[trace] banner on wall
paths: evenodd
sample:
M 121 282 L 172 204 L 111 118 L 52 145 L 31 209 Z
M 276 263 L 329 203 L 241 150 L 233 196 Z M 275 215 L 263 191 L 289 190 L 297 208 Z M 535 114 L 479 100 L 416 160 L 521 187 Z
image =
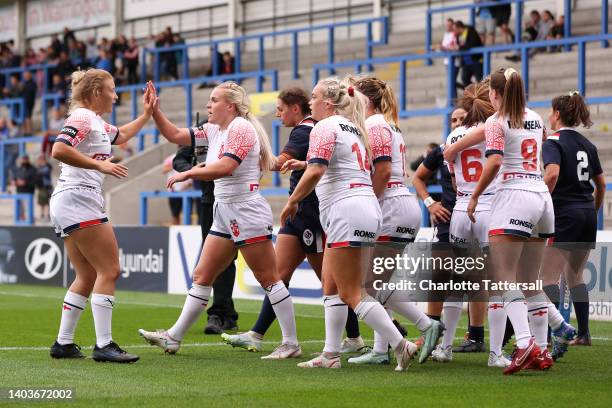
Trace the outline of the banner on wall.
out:
M 33 37 L 61 32 L 65 26 L 72 30 L 77 30 L 111 24 L 112 21 L 114 0 L 35 0 L 26 2 L 26 36 Z
M 173 2 L 165 0 L 124 0 L 124 20 L 131 20 L 146 17 L 151 17 L 160 15 L 177 13 L 182 11 L 198 9 L 227 4 L 228 0 L 183 0 L 179 2 Z
M 0 42 L 7 41 L 11 39 L 15 40 L 17 33 L 17 25 L 18 21 L 17 14 L 17 4 L 16 2 L 12 5 L 4 6 L 0 6 Z
M 0 227 L 0 284 L 32 284 L 65 287 L 73 281 L 75 274 L 73 267 L 70 263 L 61 238 L 57 238 L 52 227 L 43 226 L 39 227 Z M 114 227 L 119 247 L 120 278 L 117 282 L 117 289 L 144 291 L 167 292 L 168 250 L 168 227 Z
M 168 227 L 122 227 L 114 227 L 119 249 L 120 277 L 117 282 L 117 289 L 140 291 L 160 292 L 167 293 L 168 247 Z M 72 265 L 68 262 L 68 275 L 67 282 L 74 280 L 75 272 Z

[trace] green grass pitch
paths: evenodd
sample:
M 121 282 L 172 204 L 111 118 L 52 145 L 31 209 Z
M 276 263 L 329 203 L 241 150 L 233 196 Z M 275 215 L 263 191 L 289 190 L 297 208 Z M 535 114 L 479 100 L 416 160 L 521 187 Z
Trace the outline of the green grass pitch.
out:
M 49 358 L 48 349 L 57 335 L 64 289 L 17 285 L 0 285 L 0 388 L 74 387 L 76 395 L 73 402 L 16 402 L 0 399 L 0 406 L 24 406 L 117 407 L 249 406 L 258 407 L 278 406 L 403 407 L 520 407 L 543 407 L 612 406 L 612 323 L 592 322 L 591 332 L 595 339 L 592 347 L 575 347 L 548 372 L 523 372 L 510 377 L 503 376 L 500 370 L 486 367 L 487 353 L 456 355 L 453 363 L 441 364 L 430 361 L 422 365 L 414 362 L 407 372 L 395 373 L 390 366 L 351 367 L 343 360 L 342 370 L 306 370 L 295 367 L 299 360 L 261 361 L 259 353 L 252 353 L 222 344 L 219 336 L 202 335 L 204 317 L 188 333 L 178 354 L 172 357 L 144 343 L 137 333 L 138 328 L 152 329 L 169 327 L 177 318 L 185 296 L 118 291 L 113 323 L 113 338 L 127 350 L 140 355 L 141 361 L 131 365 L 95 363 L 91 358 L 75 361 L 59 361 Z M 322 348 L 324 329 L 322 306 L 296 305 L 298 334 L 306 357 Z M 95 339 L 91 313 L 89 305 L 78 326 L 76 340 L 89 356 Z M 240 328 L 247 331 L 256 318 L 260 302 L 239 300 Z M 278 325 L 274 324 L 266 339 L 265 350 L 270 351 L 280 339 Z M 362 324 L 362 336 L 372 340 L 372 332 Z M 409 324 L 409 337 L 414 338 L 417 330 Z M 462 334 L 466 323 L 463 319 L 457 334 Z

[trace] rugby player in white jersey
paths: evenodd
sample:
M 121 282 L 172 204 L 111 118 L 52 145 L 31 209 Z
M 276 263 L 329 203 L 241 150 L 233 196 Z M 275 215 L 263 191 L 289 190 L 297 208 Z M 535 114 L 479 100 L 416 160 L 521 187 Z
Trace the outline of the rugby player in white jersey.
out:
M 168 187 L 179 181 L 188 179 L 215 180 L 215 200 L 213 224 L 203 246 L 202 252 L 193 274 L 193 283 L 179 318 L 171 328 L 154 332 L 138 330 L 145 340 L 169 353 L 176 353 L 185 334 L 206 308 L 212 289 L 212 283 L 234 258 L 236 251 L 239 250 L 269 299 L 280 325 L 283 337 L 281 346 L 283 353 L 298 356 L 302 353 L 297 338 L 292 300 L 287 288 L 280 278 L 276 266 L 274 248 L 272 244 L 272 214 L 270 206 L 259 191 L 259 182 L 263 169 L 272 169 L 274 162 L 268 136 L 259 122 L 249 110 L 250 104 L 245 89 L 232 81 L 219 84 L 212 92 L 207 105 L 209 122 L 197 128 L 178 128 L 168 120 L 159 107 L 159 100 L 157 96 L 153 117 L 160 131 L 169 141 L 182 145 L 193 145 L 196 152 L 208 148 L 205 165 L 177 174 L 168 180 Z M 150 83 L 151 95 L 155 88 Z
M 123 178 L 127 177 L 127 167 L 111 162 L 111 145 L 125 143 L 140 131 L 151 117 L 153 107 L 148 97 L 148 88 L 145 93 L 143 114 L 133 121 L 118 128 L 104 121 L 100 115 L 112 112 L 114 102 L 118 99 L 113 78 L 106 70 L 90 69 L 86 71 L 77 71 L 72 74 L 72 85 L 70 113 L 53 146 L 52 156 L 61 162 L 61 173 L 56 187 L 50 201 L 50 216 L 57 235 L 62 237 L 70 261 L 74 267 L 76 275 L 64 299 L 59 334 L 50 351 L 52 358 L 83 358 L 79 345 L 74 344 L 74 335 L 77 324 L 90 295 L 96 335 L 96 343 L 91 357 L 96 361 L 130 363 L 138 360 L 138 356 L 125 352 L 113 340 L 111 329 L 112 314 L 115 301 L 115 284 L 120 274 L 118 246 L 114 232 L 105 211 L 102 187 L 105 175 Z
M 362 291 L 362 279 L 371 265 L 372 249 L 382 226 L 382 213 L 371 183 L 370 170 L 370 150 L 364 122 L 366 98 L 345 80 L 341 82 L 335 78 L 320 80 L 313 90 L 310 104 L 313 119 L 319 121 L 311 132 L 307 167 L 304 162 L 289 159 L 283 168 L 298 169 L 306 167 L 305 172 L 281 214 L 281 220 L 283 224 L 297 213 L 299 202 L 316 188 L 319 203 L 321 223 L 327 238 L 327 247 L 324 253 L 322 272 L 326 329 L 326 338 L 323 353 L 311 360 L 297 365 L 304 368 L 341 368 L 340 357 L 342 334 L 347 315 L 347 305 L 353 308 L 359 318 L 386 338 L 394 350 L 398 362 L 396 370 L 403 371 L 417 350 L 416 345 L 403 339 L 382 305 Z

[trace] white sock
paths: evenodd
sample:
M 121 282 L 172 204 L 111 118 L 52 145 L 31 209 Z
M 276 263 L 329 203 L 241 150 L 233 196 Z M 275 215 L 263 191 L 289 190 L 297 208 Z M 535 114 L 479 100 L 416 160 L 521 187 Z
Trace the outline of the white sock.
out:
M 456 331 L 459 320 L 461 316 L 462 308 L 462 301 L 460 301 L 455 298 L 450 298 L 443 303 L 443 308 L 442 321 L 446 329 L 445 329 L 443 337 L 442 346 L 445 349 L 450 346 L 452 346 Z
M 544 292 L 527 299 L 529 322 L 530 329 L 535 338 L 535 342 L 539 346 L 541 350 L 545 350 L 547 347 L 548 319 L 548 300 Z
M 387 340 L 376 331 L 374 333 L 374 340 L 373 351 L 378 354 L 387 353 L 389 344 Z M 393 318 L 391 310 L 385 307 L 385 309 L 387 313 L 391 319 Z
M 489 300 L 488 314 L 489 330 L 490 351 L 493 351 L 498 356 L 502 354 L 502 344 L 505 331 L 507 315 L 504 306 L 502 298 L 499 296 L 491 296 Z
M 76 293 L 68 291 L 65 296 L 63 304 L 61 320 L 57 341 L 58 343 L 62 345 L 74 343 L 74 335 L 76 327 L 82 313 L 85 308 L 88 299 L 85 297 Z
M 359 319 L 363 320 L 370 327 L 381 334 L 381 336 L 387 339 L 394 351 L 403 338 L 382 305 L 373 298 L 369 296 L 365 296 L 355 308 L 354 310 Z
M 325 343 L 323 352 L 333 354 L 339 354 L 341 350 L 342 337 L 347 319 L 348 307 L 339 297 L 339 295 L 333 295 L 329 296 L 324 296 L 325 329 Z
M 525 348 L 528 346 L 531 335 L 528 319 L 528 314 L 526 302 L 522 291 L 514 290 L 516 291 L 508 291 L 503 294 L 503 299 L 507 315 L 511 322 L 514 329 L 517 346 L 519 348 Z
M 296 345 L 298 344 L 294 311 L 292 299 L 288 290 L 283 281 L 279 281 L 265 289 L 280 326 L 283 338 L 282 343 Z
M 552 330 L 554 331 L 560 328 L 564 321 L 564 320 L 558 309 L 557 309 L 553 303 L 549 302 L 548 305 L 548 318 L 549 324 Z
M 422 332 L 426 330 L 432 324 L 431 319 L 414 304 L 410 301 L 402 300 L 399 291 L 394 291 L 385 304 L 385 306 L 395 312 L 396 312 L 405 317 L 415 324 L 418 330 Z
M 114 296 L 94 293 L 91 299 L 92 310 L 96 335 L 96 343 L 99 348 L 102 348 L 112 342 L 112 313 L 115 301 Z
M 168 333 L 174 340 L 181 341 L 188 330 L 198 319 L 201 313 L 205 310 L 209 300 L 212 289 L 212 287 L 193 284 L 187 295 L 182 311 L 178 319 L 172 327 L 168 331 Z

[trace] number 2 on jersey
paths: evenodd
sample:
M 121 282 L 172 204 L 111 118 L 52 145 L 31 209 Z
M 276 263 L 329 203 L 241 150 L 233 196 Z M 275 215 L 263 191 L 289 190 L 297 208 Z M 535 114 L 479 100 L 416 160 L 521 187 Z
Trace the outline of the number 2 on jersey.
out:
M 466 182 L 478 182 L 482 174 L 483 169 L 483 165 L 480 161 L 482 154 L 479 149 L 469 149 L 463 151 L 460 156 L 461 160 L 461 164 L 462 172 L 463 177 Z M 470 159 L 476 159 L 471 161 Z
M 364 164 L 363 159 L 359 147 L 358 143 L 354 143 L 352 146 L 352 151 L 356 153 L 357 159 L 359 166 L 359 168 L 363 171 L 370 171 L 370 163 L 369 158 L 366 151 L 366 156 L 365 167 Z
M 589 181 L 590 179 L 588 157 L 587 153 L 581 150 L 576 152 L 577 164 L 577 175 L 579 181 Z

